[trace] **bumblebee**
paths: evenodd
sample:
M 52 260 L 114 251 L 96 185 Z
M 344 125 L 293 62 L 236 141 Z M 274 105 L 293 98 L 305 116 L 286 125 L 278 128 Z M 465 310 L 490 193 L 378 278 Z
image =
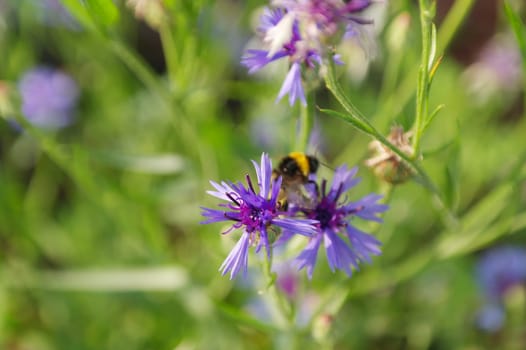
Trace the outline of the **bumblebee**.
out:
M 309 203 L 312 203 L 312 195 L 308 194 L 304 186 L 307 184 L 313 184 L 316 192 L 318 191 L 316 183 L 308 178 L 317 172 L 319 165 L 318 159 L 313 156 L 305 154 L 301 152 L 291 152 L 280 160 L 277 168 L 273 170 L 273 177 L 282 176 L 281 190 L 278 196 L 278 204 L 280 209 L 287 210 L 289 203 L 304 207 L 310 207 Z

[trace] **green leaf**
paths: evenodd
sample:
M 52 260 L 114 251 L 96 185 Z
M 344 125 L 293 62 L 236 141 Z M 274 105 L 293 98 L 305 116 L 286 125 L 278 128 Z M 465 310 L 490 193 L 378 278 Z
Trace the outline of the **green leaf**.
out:
M 182 156 L 175 154 L 159 154 L 144 156 L 123 154 L 114 152 L 92 152 L 92 154 L 96 160 L 114 167 L 127 170 L 141 173 L 162 175 L 179 173 L 186 168 L 186 161 Z
M 435 117 L 445 106 L 446 105 L 442 104 L 437 106 L 425 121 L 423 126 L 422 129 L 422 133 L 425 132 L 425 131 Z
M 365 133 L 374 137 L 375 135 L 374 131 L 373 130 L 370 126 L 358 119 L 349 114 L 347 114 L 328 109 L 318 109 L 323 113 L 325 113 L 335 117 L 337 117 L 347 122 L 359 130 Z
M 95 30 L 96 28 L 92 18 L 86 8 L 83 2 L 79 0 L 61 0 L 62 5 L 69 11 L 84 28 L 91 30 Z
M 430 51 L 428 61 L 428 68 L 427 66 L 429 76 L 429 80 L 433 79 L 432 78 L 432 74 L 431 76 L 433 66 L 435 62 L 435 58 L 437 47 L 437 34 L 436 27 L 432 22 L 431 25 L 431 34 Z
M 101 27 L 106 29 L 114 25 L 119 20 L 119 11 L 115 4 L 110 0 L 61 0 L 62 3 L 75 18 L 87 29 L 96 31 L 98 27 Z
M 513 8 L 509 3 L 509 1 L 504 1 L 504 11 L 507 19 L 516 37 L 518 44 L 523 60 L 526 60 L 526 28 L 520 17 L 519 13 L 513 9 Z
M 217 302 L 216 306 L 219 311 L 224 315 L 239 324 L 262 331 L 268 333 L 274 333 L 279 331 L 279 328 L 275 327 L 275 325 L 262 322 L 252 317 L 245 312 L 226 303 L 222 302 Z
M 87 6 L 95 20 L 102 24 L 106 27 L 110 27 L 118 21 L 119 17 L 119 10 L 113 2 L 109 0 L 84 0 Z
M 456 208 L 458 204 L 459 196 L 459 181 L 461 173 L 460 144 L 460 138 L 457 133 L 457 136 L 454 141 L 450 156 L 448 160 L 445 168 L 446 174 L 446 187 L 444 192 L 445 194 L 445 200 L 449 208 Z
M 446 258 L 470 251 L 486 242 L 490 239 L 494 239 L 506 233 L 510 227 L 509 217 L 503 217 L 499 218 L 510 206 L 510 202 L 514 192 L 514 184 L 510 183 L 506 183 L 496 189 L 488 195 L 475 207 L 468 212 L 462 219 L 462 224 L 460 228 L 454 232 L 444 235 L 443 239 L 437 244 L 436 249 L 437 254 L 442 258 Z

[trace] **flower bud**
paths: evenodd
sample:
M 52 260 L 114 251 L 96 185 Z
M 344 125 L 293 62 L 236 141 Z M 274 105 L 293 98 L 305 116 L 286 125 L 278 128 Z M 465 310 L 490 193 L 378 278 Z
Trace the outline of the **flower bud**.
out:
M 163 5 L 161 0 L 127 0 L 127 6 L 133 10 L 134 10 L 136 18 L 144 20 L 147 24 L 156 29 L 160 26 L 165 16 L 165 9 Z
M 312 331 L 312 335 L 314 339 L 320 343 L 323 343 L 327 338 L 331 329 L 334 319 L 333 315 L 327 314 L 324 314 L 317 316 L 313 323 Z
M 370 143 L 369 147 L 373 153 L 373 156 L 365 161 L 365 164 L 372 169 L 376 176 L 391 184 L 399 184 L 403 183 L 413 176 L 413 169 L 405 163 L 401 158 L 390 149 L 378 141 L 376 140 Z M 409 140 L 410 136 L 409 132 L 405 133 L 402 127 L 397 126 L 392 128 L 390 133 L 387 139 L 394 145 L 402 151 L 410 156 L 414 155 L 414 151 Z

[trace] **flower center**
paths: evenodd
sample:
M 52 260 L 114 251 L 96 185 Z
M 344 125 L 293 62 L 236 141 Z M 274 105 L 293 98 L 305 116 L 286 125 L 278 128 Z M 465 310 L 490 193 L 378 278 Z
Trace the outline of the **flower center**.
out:
M 250 233 L 261 230 L 262 227 L 267 226 L 271 224 L 271 220 L 276 216 L 275 210 L 266 208 L 265 202 L 261 208 L 255 207 L 245 202 L 240 204 L 240 221 L 245 227 L 247 232 Z
M 338 226 L 341 220 L 342 215 L 336 207 L 335 203 L 330 201 L 326 197 L 325 196 L 315 209 L 311 218 L 318 220 L 322 229 L 331 228 Z

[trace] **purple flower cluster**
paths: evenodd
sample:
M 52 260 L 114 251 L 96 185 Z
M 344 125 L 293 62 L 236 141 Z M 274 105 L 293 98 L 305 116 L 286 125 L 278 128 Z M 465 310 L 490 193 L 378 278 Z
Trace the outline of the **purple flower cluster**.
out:
M 314 220 L 293 218 L 287 217 L 284 212 L 279 211 L 277 202 L 281 184 L 281 177 L 272 181 L 272 166 L 267 154 L 263 153 L 261 157 L 261 167 L 253 161 L 257 176 L 259 191 L 255 190 L 249 175 L 246 176 L 247 186 L 241 183 L 236 184 L 223 182 L 220 184 L 210 181 L 216 191 L 208 191 L 209 194 L 227 202 L 219 205 L 222 209 L 203 208 L 202 215 L 208 218 L 202 224 L 226 221 L 234 221 L 232 225 L 224 234 L 228 233 L 234 229 L 243 229 L 242 235 L 234 248 L 219 269 L 225 274 L 231 270 L 231 279 L 242 269 L 246 274 L 248 259 L 248 249 L 250 245 L 256 245 L 256 253 L 264 246 L 270 257 L 269 229 L 277 227 L 300 234 L 309 236 L 315 232 Z
M 48 67 L 37 67 L 26 72 L 22 77 L 18 85 L 22 100 L 22 112 L 27 119 L 33 124 L 37 126 L 52 129 L 56 129 L 64 127 L 72 122 L 73 110 L 76 105 L 79 92 L 75 81 L 67 74 L 59 70 Z
M 504 323 L 505 313 L 503 301 L 507 293 L 513 288 L 520 286 L 526 286 L 526 249 L 522 247 L 512 246 L 502 246 L 487 251 L 481 258 L 477 265 L 477 276 L 479 283 L 487 301 L 486 304 L 479 314 L 477 320 L 478 326 L 484 330 L 492 332 L 500 329 Z
M 369 195 L 355 202 L 348 202 L 344 194 L 358 183 L 359 179 L 354 178 L 357 168 L 348 170 L 344 165 L 336 170 L 331 187 L 327 190 L 327 183 L 324 179 L 321 184 L 321 193 L 313 198 L 309 208 L 294 206 L 287 211 L 281 211 L 277 201 L 281 186 L 281 177 L 273 179 L 271 162 L 267 155 L 263 153 L 260 165 L 253 161 L 258 181 L 259 192 L 255 188 L 249 175 L 246 176 L 247 184 L 226 182 L 219 183 L 211 182 L 216 191 L 208 191 L 209 194 L 227 202 L 219 204 L 220 209 L 202 208 L 202 215 L 208 219 L 201 223 L 210 223 L 226 221 L 233 222 L 230 228 L 224 233 L 228 233 L 235 229 L 242 229 L 241 237 L 220 268 L 223 275 L 230 271 L 230 278 L 234 278 L 241 269 L 246 273 L 248 261 L 248 250 L 251 245 L 256 246 L 256 253 L 264 246 L 269 257 L 272 246 L 269 236 L 270 230 L 282 230 L 276 244 L 286 243 L 291 237 L 299 234 L 307 237 L 309 241 L 301 254 L 296 258 L 294 263 L 299 269 L 306 268 L 308 276 L 311 279 L 319 248 L 323 242 L 331 271 L 342 269 L 350 276 L 353 268 L 357 269 L 360 262 L 370 262 L 371 256 L 380 254 L 380 242 L 373 237 L 351 225 L 350 221 L 354 216 L 366 220 L 381 221 L 376 215 L 386 210 L 388 206 L 376 203 L 382 196 Z
M 308 245 L 295 261 L 300 268 L 306 268 L 308 276 L 312 278 L 313 269 L 317 259 L 317 253 L 322 242 L 325 248 L 329 266 L 333 272 L 336 269 L 344 270 L 347 275 L 352 276 L 352 268 L 357 269 L 360 262 L 371 262 L 371 255 L 379 255 L 381 243 L 372 236 L 351 225 L 350 221 L 353 217 L 380 222 L 382 221 L 376 215 L 387 210 L 387 206 L 376 202 L 383 197 L 372 193 L 355 202 L 347 202 L 341 196 L 360 181 L 354 177 L 357 171 L 357 167 L 349 170 L 345 166 L 336 169 L 331 187 L 327 191 L 327 182 L 323 179 L 321 187 L 321 193 L 313 209 L 302 209 L 308 218 L 318 221 L 316 233 L 311 237 Z
M 335 62 L 340 63 L 339 56 L 334 54 L 332 47 L 343 38 L 355 35 L 356 31 L 355 26 L 371 22 L 359 17 L 359 13 L 371 5 L 372 0 L 352 0 L 348 1 L 336 0 L 275 0 L 273 9 L 265 8 L 257 32 L 261 36 L 266 47 L 265 49 L 248 49 L 240 62 L 249 69 L 249 73 L 255 72 L 272 62 L 287 57 L 290 63 L 290 68 L 278 95 L 278 101 L 288 93 L 290 106 L 294 104 L 296 100 L 300 100 L 302 104 L 307 105 L 302 80 L 302 68 L 311 69 L 321 65 L 324 58 L 331 57 Z

